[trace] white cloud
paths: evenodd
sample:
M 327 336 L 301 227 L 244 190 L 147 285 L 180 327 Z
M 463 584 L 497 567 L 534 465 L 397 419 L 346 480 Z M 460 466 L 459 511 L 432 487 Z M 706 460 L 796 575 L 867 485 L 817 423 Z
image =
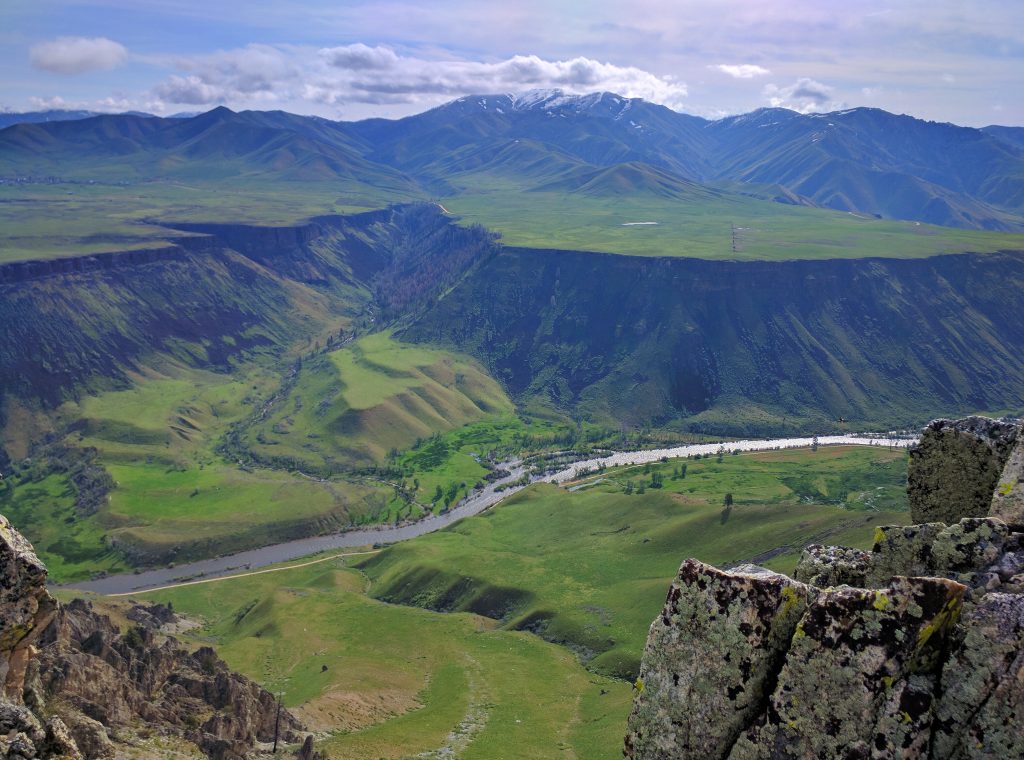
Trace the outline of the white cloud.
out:
M 166 101 L 173 103 L 195 105 L 201 105 L 215 103 L 223 100 L 222 89 L 206 83 L 199 77 L 192 75 L 184 77 L 175 75 L 171 77 L 155 89 L 155 95 L 161 102 Z
M 332 48 L 326 48 L 319 51 L 329 64 L 340 69 L 357 70 L 381 70 L 393 68 L 399 63 L 399 57 L 389 48 L 380 46 L 370 47 L 361 43 Z
M 686 84 L 672 77 L 657 75 L 636 67 L 620 66 L 583 57 L 552 61 L 535 56 L 517 55 L 495 63 L 457 59 L 431 59 L 402 55 L 387 47 L 356 44 L 314 50 L 289 46 L 254 45 L 181 61 L 177 64 L 184 74 L 171 76 L 153 92 L 163 102 L 198 105 L 222 102 L 290 103 L 300 101 L 331 105 L 351 103 L 428 105 L 460 95 L 556 88 L 575 94 L 607 89 L 628 97 L 639 97 L 678 109 L 687 95 Z
M 737 79 L 750 79 L 759 76 L 767 75 L 771 73 L 769 69 L 757 65 L 749 64 L 719 64 L 715 65 L 709 65 L 709 68 L 719 71 Z
M 28 99 L 33 109 L 42 111 L 49 110 L 61 110 L 69 108 L 70 104 L 60 96 L 42 97 L 33 96 Z
M 845 104 L 832 98 L 833 88 L 822 83 L 809 78 L 803 77 L 787 87 L 780 87 L 774 84 L 769 84 L 764 87 L 763 94 L 771 106 L 790 109 L 801 113 L 824 112 L 845 108 Z
M 97 111 L 115 113 L 119 113 L 136 109 L 136 104 L 128 98 L 116 96 L 111 96 L 94 101 L 92 108 Z
M 67 74 L 77 74 L 92 71 L 113 69 L 125 62 L 128 54 L 126 48 L 121 44 L 106 38 L 62 37 L 35 45 L 30 50 L 30 62 L 36 68 L 54 73 Z

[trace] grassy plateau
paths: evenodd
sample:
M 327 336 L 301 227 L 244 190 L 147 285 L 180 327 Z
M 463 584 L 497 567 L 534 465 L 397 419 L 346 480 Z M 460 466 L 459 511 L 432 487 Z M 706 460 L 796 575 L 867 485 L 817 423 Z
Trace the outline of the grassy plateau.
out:
M 489 192 L 467 193 L 443 200 L 444 207 L 467 222 L 479 223 L 501 233 L 505 245 L 550 249 L 594 251 L 629 255 L 683 257 L 728 260 L 778 260 L 880 257 L 913 258 L 952 253 L 977 252 L 1024 248 L 1024 234 L 958 229 L 910 221 L 882 220 L 859 214 L 793 206 L 734 194 L 704 193 L 689 201 L 651 196 L 588 196 L 569 193 L 525 192 L 502 187 Z

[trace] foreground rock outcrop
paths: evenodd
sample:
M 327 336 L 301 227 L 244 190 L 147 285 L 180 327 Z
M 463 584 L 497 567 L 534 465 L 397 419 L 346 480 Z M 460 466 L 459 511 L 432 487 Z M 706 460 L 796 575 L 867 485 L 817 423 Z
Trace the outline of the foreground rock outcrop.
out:
M 956 519 L 877 528 L 871 553 L 842 547 L 808 546 L 792 578 L 750 565 L 723 571 L 691 559 L 685 561 L 649 634 L 625 744 L 625 755 L 635 758 L 925 758 L 1024 757 L 1024 526 L 1018 518 L 1023 438 L 1018 427 L 979 418 L 931 424 L 912 458 L 911 503 L 931 516 L 940 508 Z M 942 500 L 942 484 L 957 484 L 948 502 Z
M 145 737 L 154 734 L 175 738 L 197 754 L 226 759 L 246 757 L 261 742 L 272 742 L 277 729 L 283 740 L 295 740 L 298 723 L 287 710 L 279 710 L 273 696 L 257 684 L 234 672 L 207 646 L 189 654 L 175 639 L 159 634 L 159 627 L 174 620 L 173 611 L 157 606 L 132 608 L 127 617 L 140 623 L 124 631 L 82 599 L 59 605 L 45 589 L 46 571 L 28 542 L 0 515 L 0 675 L 4 681 L 0 701 L 0 756 L 28 760 L 54 758 L 112 758 L 128 751 L 134 756 L 146 756 Z
M 958 420 L 936 419 L 924 429 L 919 444 L 912 450 L 908 471 L 908 493 L 911 516 L 917 523 L 934 522 L 953 523 L 964 517 L 988 515 L 998 481 L 1017 443 L 1023 443 L 1019 425 L 975 416 Z M 1021 455 L 1017 446 L 1018 462 Z

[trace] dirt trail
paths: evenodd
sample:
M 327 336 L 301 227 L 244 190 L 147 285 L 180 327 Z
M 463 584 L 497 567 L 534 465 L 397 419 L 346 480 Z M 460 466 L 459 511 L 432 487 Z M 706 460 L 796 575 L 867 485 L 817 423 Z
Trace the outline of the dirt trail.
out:
M 143 590 L 108 594 L 108 596 L 114 597 L 133 596 L 139 594 L 207 583 L 219 582 L 268 573 L 284 571 L 303 567 L 345 557 L 368 555 L 379 553 L 381 549 L 369 551 L 342 553 L 282 567 L 264 569 L 235 574 L 202 579 L 185 581 Z

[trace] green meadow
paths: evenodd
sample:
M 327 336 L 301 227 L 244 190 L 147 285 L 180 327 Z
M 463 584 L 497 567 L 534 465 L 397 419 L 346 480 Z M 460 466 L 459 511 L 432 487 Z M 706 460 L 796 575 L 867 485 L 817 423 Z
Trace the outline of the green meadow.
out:
M 735 194 L 701 193 L 690 200 L 659 197 L 655 195 L 592 196 L 569 193 L 527 191 L 501 186 L 477 192 L 469 192 L 443 200 L 445 208 L 468 223 L 478 223 L 501 233 L 505 245 L 549 249 L 580 250 L 644 256 L 666 256 L 729 260 L 778 260 L 880 257 L 912 258 L 954 253 L 979 252 L 1024 248 L 1024 234 L 958 229 L 907 221 L 881 220 L 857 214 L 788 205 Z
M 37 554 L 46 564 L 51 579 L 58 581 L 86 578 L 93 572 L 127 572 L 129 569 L 124 560 L 105 543 L 106 530 L 98 519 L 80 517 L 74 505 L 75 499 L 74 490 L 64 475 L 49 475 L 40 479 L 29 479 L 16 482 L 11 477 L 0 483 L 0 510 L 33 544 Z
M 0 264 L 13 261 L 54 258 L 164 246 L 187 234 L 162 224 L 180 222 L 236 222 L 260 226 L 297 225 L 317 215 L 359 212 L 417 198 L 361 184 L 351 186 L 344 181 L 298 182 L 262 177 L 225 180 L 110 182 L 53 184 L 0 184 Z
M 752 561 L 791 571 L 802 545 L 815 540 L 869 547 L 875 525 L 905 522 L 905 452 L 871 448 L 831 447 L 681 460 L 595 472 L 568 486 L 534 485 L 484 513 L 441 531 L 366 555 L 314 558 L 274 571 L 135 595 L 131 599 L 168 602 L 200 625 L 184 635 L 190 645 L 213 644 L 231 666 L 284 696 L 284 702 L 317 734 L 317 748 L 332 758 L 397 758 L 414 756 L 484 758 L 619 758 L 635 673 L 649 626 L 681 561 L 690 555 L 717 564 Z M 732 493 L 732 510 L 723 515 L 725 494 Z
M 284 691 L 284 703 L 318 734 L 317 748 L 331 758 L 404 758 L 427 752 L 438 758 L 452 752 L 463 758 L 575 757 L 612 759 L 621 755 L 622 728 L 632 695 L 628 684 L 587 672 L 570 652 L 527 633 L 497 630 L 491 620 L 471 614 L 450 615 L 383 603 L 367 596 L 368 580 L 338 559 L 301 568 L 147 594 L 144 599 L 172 602 L 176 611 L 203 620 L 202 628 L 188 634 L 190 644 L 213 644 L 228 663 L 274 691 Z
M 697 460 L 673 460 L 648 467 L 611 468 L 567 489 L 549 485 L 531 486 L 482 516 L 462 521 L 449 529 L 392 547 L 360 565 L 373 581 L 372 595 L 388 601 L 445 611 L 472 611 L 500 620 L 503 628 L 534 631 L 574 649 L 595 671 L 627 678 L 635 674 L 649 624 L 680 561 L 691 555 L 718 566 L 751 561 L 790 572 L 807 542 L 842 542 L 870 549 L 874 525 L 905 522 L 905 452 L 845 447 L 747 454 Z M 725 494 L 732 494 L 733 507 L 724 515 Z M 686 465 L 685 478 L 674 475 Z

